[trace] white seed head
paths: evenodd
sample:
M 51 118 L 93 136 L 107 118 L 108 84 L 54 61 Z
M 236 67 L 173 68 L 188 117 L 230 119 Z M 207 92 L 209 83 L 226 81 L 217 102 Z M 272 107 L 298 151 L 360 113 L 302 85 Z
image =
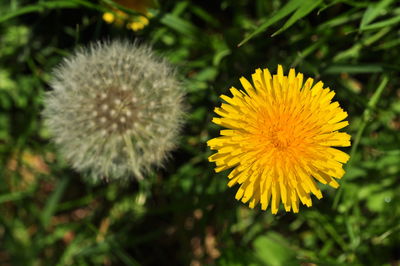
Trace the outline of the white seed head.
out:
M 107 136 L 107 130 L 106 129 L 102 129 L 101 132 L 101 136 L 103 137 Z
M 149 47 L 141 46 L 124 41 L 113 41 L 93 44 L 87 48 L 79 49 L 71 56 L 63 61 L 54 73 L 51 85 L 55 89 L 46 94 L 43 115 L 47 126 L 52 133 L 54 141 L 60 152 L 71 164 L 75 169 L 87 175 L 93 181 L 101 179 L 105 180 L 126 178 L 132 176 L 140 177 L 154 166 L 161 166 L 170 150 L 174 148 L 183 119 L 183 93 L 179 83 L 175 78 L 175 73 L 165 61 L 155 56 Z

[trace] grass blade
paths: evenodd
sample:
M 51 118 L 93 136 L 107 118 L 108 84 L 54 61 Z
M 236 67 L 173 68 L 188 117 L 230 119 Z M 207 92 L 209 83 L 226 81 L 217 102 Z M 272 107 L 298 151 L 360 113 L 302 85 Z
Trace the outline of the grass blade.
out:
M 351 167 L 354 157 L 359 145 L 362 136 L 365 129 L 367 125 L 371 120 L 372 112 L 375 108 L 381 96 L 389 81 L 389 77 L 386 75 L 384 75 L 378 87 L 368 102 L 367 106 L 363 113 L 361 125 L 359 126 L 350 151 L 350 159 L 347 165 L 347 170 Z M 343 181 L 342 184 L 339 188 L 334 199 L 333 205 L 333 209 L 336 209 L 339 204 L 343 191 L 344 183 Z
M 370 5 L 365 12 L 361 20 L 360 26 L 359 30 L 361 31 L 365 29 L 364 28 L 380 15 L 393 1 L 394 0 L 385 0 L 381 1 L 379 3 Z
M 316 8 L 322 3 L 322 0 L 316 0 L 316 1 L 302 5 L 296 11 L 282 27 L 277 31 L 271 35 L 273 37 L 279 34 L 291 26 L 297 21 L 305 16 L 311 12 Z
M 32 193 L 32 191 L 16 191 L 18 192 L 13 192 L 6 194 L 0 195 L 0 204 L 11 201 L 17 201 L 24 198 L 25 197 Z
M 336 64 L 338 65 L 333 65 L 325 69 L 325 73 L 328 74 L 334 74 L 345 73 L 352 74 L 371 73 L 376 73 L 383 72 L 385 68 L 381 65 L 375 64 L 370 64 L 352 65 L 348 65 Z
M 50 197 L 42 213 L 42 223 L 44 227 L 47 227 L 50 221 L 50 220 L 54 213 L 56 209 L 57 205 L 61 198 L 68 184 L 69 179 L 67 178 L 62 178 L 58 183 L 56 188 L 55 190 Z
M 75 0 L 71 1 L 61 1 L 41 2 L 37 3 L 37 4 L 25 6 L 15 10 L 9 11 L 4 12 L 4 14 L 0 16 L 0 23 L 1 23 L 8 20 L 18 16 L 30 13 L 41 12 L 51 9 L 68 8 L 77 8 L 83 6 L 89 7 L 94 9 L 98 9 L 100 10 L 102 8 L 97 8 L 97 6 L 89 2 L 82 0 Z
M 303 4 L 304 0 L 291 0 L 271 17 L 261 25 L 254 31 L 242 40 L 238 45 L 238 47 L 242 46 L 244 44 L 255 36 L 268 29 L 268 27 L 282 19 L 292 13 Z
M 77 7 L 77 4 L 72 2 L 64 1 L 56 1 L 58 2 L 50 3 L 44 2 L 33 5 L 22 7 L 14 11 L 6 12 L 5 11 L 5 15 L 1 16 L 0 19 L 0 23 L 1 23 L 15 17 L 26 14 L 35 12 L 39 12 L 43 11 L 47 9 L 58 8 L 62 7 L 65 8 L 72 8 Z
M 167 14 L 161 18 L 161 23 L 178 32 L 189 37 L 192 37 L 197 35 L 199 31 L 198 30 L 194 25 L 189 22 L 171 14 Z
M 395 24 L 400 23 L 400 16 L 396 16 L 389 19 L 382 21 L 371 24 L 364 27 L 363 30 L 372 30 L 381 28 L 390 26 Z

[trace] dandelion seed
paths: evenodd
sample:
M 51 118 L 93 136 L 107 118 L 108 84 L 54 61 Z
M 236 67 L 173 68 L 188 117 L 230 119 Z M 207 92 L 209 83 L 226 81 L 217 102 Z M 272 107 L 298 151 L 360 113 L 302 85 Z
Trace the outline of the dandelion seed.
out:
M 345 174 L 342 165 L 349 160 L 349 155 L 331 146 L 342 147 L 350 146 L 350 135 L 337 131 L 349 125 L 347 121 L 343 121 L 348 115 L 336 102 L 331 102 L 335 93 L 328 88 L 323 88 L 323 82 L 318 82 L 313 85 L 313 79 L 309 78 L 303 84 L 303 74 L 299 73 L 296 75 L 294 69 L 290 70 L 288 76 L 283 75 L 283 68 L 279 64 L 277 74 L 272 76 L 268 70 L 257 69 L 252 76 L 253 84 L 244 78 L 239 79 L 245 91 L 231 87 L 232 98 L 221 94 L 224 103 L 214 111 L 221 117 L 213 118 L 213 122 L 226 128 L 220 131 L 221 136 L 207 141 L 208 146 L 218 152 L 209 157 L 210 161 L 216 164 L 215 172 L 219 172 L 230 168 L 234 168 L 228 176 L 229 180 L 228 186 L 240 185 L 235 198 L 249 204 L 249 208 L 254 208 L 257 204 L 261 204 L 261 209 L 266 210 L 270 205 L 272 214 L 277 213 L 281 201 L 286 211 L 299 212 L 299 201 L 308 207 L 312 205 L 310 194 L 314 194 L 318 199 L 322 198 L 322 193 L 316 184 L 315 180 L 335 188 L 339 186 L 335 179 L 339 179 Z
M 154 166 L 161 166 L 170 150 L 174 148 L 183 118 L 183 93 L 171 69 L 167 63 L 154 55 L 149 47 L 136 45 L 123 41 L 116 41 L 108 43 L 99 43 L 78 51 L 62 63 L 55 72 L 51 86 L 56 89 L 46 94 L 43 115 L 47 126 L 52 133 L 54 141 L 62 154 L 72 165 L 75 169 L 85 174 L 92 180 L 122 179 L 132 176 L 141 177 Z M 153 145 L 152 139 L 168 143 L 169 145 Z M 159 107 L 151 111 L 146 107 L 152 102 Z M 166 86 L 156 87 L 151 84 L 161 80 Z M 160 134 L 160 127 L 172 134 Z M 147 155 L 155 153 L 163 155 L 156 158 Z M 160 117 L 156 124 L 152 121 L 152 117 Z M 145 73 L 149 73 L 149 79 L 143 79 Z M 120 71 L 123 75 L 115 76 Z M 106 80 L 110 82 L 100 82 Z

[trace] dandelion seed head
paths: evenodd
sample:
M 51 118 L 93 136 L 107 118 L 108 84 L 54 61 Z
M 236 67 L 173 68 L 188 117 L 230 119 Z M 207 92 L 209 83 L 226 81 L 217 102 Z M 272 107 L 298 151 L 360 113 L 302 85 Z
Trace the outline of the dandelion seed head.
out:
M 141 46 L 124 41 L 114 41 L 93 44 L 88 48 L 84 48 L 77 51 L 71 56 L 65 59 L 62 63 L 54 72 L 52 83 L 53 90 L 47 93 L 45 100 L 44 118 L 62 155 L 70 162 L 75 169 L 85 174 L 95 181 L 101 179 L 121 179 L 133 176 L 140 177 L 153 166 L 161 166 L 168 154 L 176 145 L 177 138 L 183 119 L 183 93 L 179 83 L 175 78 L 174 72 L 166 62 L 155 56 L 149 47 Z M 169 146 L 161 145 L 154 145 L 154 139 L 171 144 Z M 159 128 L 163 128 L 172 134 L 160 134 Z M 161 80 L 165 86 L 153 86 L 154 83 Z M 162 154 L 155 158 L 149 154 Z M 154 122 L 154 117 L 162 118 Z M 149 105 L 158 107 L 150 109 Z M 169 99 L 166 104 L 165 98 Z

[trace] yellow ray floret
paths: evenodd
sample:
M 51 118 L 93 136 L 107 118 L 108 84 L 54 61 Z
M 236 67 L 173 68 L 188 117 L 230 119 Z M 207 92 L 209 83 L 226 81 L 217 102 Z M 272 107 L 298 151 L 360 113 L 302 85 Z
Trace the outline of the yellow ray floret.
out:
M 243 77 L 240 80 L 244 90 L 231 88 L 232 97 L 220 95 L 225 102 L 214 111 L 220 116 L 213 118 L 213 122 L 226 128 L 220 131 L 221 136 L 207 141 L 208 146 L 217 152 L 209 157 L 209 162 L 215 162 L 216 166 L 215 171 L 218 172 L 233 168 L 228 176 L 229 180 L 228 187 L 239 184 L 239 188 L 235 197 L 253 208 L 259 203 L 264 211 L 270 206 L 272 214 L 276 214 L 281 201 L 285 210 L 297 213 L 299 209 L 299 202 L 309 207 L 312 203 L 310 195 L 314 194 L 318 199 L 322 198 L 322 194 L 315 181 L 337 188 L 339 184 L 336 180 L 344 176 L 343 164 L 349 160 L 349 155 L 333 147 L 343 147 L 350 146 L 350 135 L 337 131 L 349 125 L 347 121 L 343 121 L 348 115 L 336 102 L 332 102 L 335 93 L 328 88 L 324 88 L 321 81 L 314 84 L 314 80 L 309 78 L 303 83 L 303 73 L 296 74 L 294 69 L 290 69 L 288 76 L 283 75 L 283 68 L 279 64 L 276 76 L 271 74 L 268 69 L 257 69 L 252 76 L 252 83 Z

